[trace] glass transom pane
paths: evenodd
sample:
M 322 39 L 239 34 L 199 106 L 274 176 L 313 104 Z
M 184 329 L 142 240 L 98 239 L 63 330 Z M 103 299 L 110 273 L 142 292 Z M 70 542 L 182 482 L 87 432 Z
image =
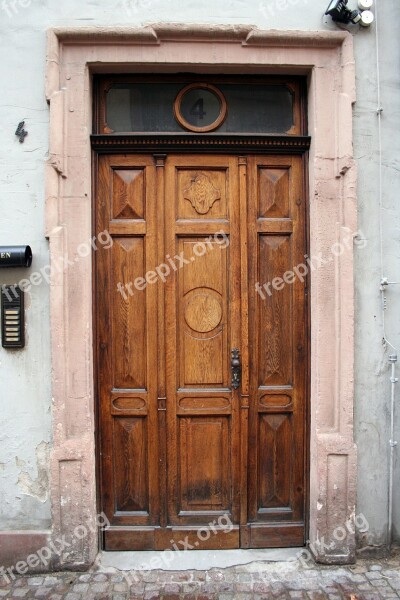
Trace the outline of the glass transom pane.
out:
M 118 133 L 138 132 L 184 132 L 188 130 L 199 131 L 203 128 L 209 128 L 218 123 L 214 131 L 224 133 L 261 133 L 282 134 L 289 133 L 294 124 L 294 95 L 286 84 L 247 83 L 216 83 L 208 87 L 216 87 L 220 95 L 200 84 L 182 94 L 179 105 L 181 120 L 176 117 L 174 107 L 178 96 L 188 85 L 180 82 L 139 83 L 113 83 L 106 96 L 106 131 Z M 221 118 L 222 103 L 221 97 L 226 101 L 226 119 Z

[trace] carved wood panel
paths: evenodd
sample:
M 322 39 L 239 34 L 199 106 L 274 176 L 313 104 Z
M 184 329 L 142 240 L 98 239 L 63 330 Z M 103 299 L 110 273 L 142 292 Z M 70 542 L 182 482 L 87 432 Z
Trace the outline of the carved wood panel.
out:
M 275 168 L 263 166 L 258 169 L 258 214 L 259 218 L 290 218 L 290 213 L 289 191 L 290 181 L 290 169 L 286 168 Z
M 259 384 L 264 386 L 269 385 L 292 385 L 292 336 L 293 322 L 291 285 L 283 285 L 281 289 L 277 291 L 272 287 L 274 280 L 293 268 L 292 259 L 292 237 L 287 235 L 264 235 L 259 235 L 258 260 L 259 267 L 257 280 L 267 286 L 262 292 L 264 297 L 258 295 L 257 299 L 260 324 L 259 339 Z
M 179 289 L 178 307 L 180 335 L 180 387 L 228 386 L 227 355 L 228 330 L 227 325 L 227 257 L 228 249 L 222 249 L 215 241 L 207 244 L 207 237 L 193 239 L 184 238 L 179 240 L 179 252 L 188 263 L 179 271 L 178 281 Z M 196 256 L 196 249 L 203 251 L 204 247 L 207 251 L 201 256 Z
M 229 191 L 227 188 L 228 183 L 225 170 L 215 169 L 192 169 L 182 168 L 177 170 L 176 184 L 177 188 L 176 192 L 178 199 L 178 219 L 227 219 L 227 194 Z
M 180 499 L 180 511 L 229 511 L 231 506 L 231 495 L 230 476 L 231 471 L 230 430 L 229 417 L 191 417 L 180 419 L 179 446 L 180 459 L 179 463 L 180 485 L 181 492 Z M 210 451 L 205 451 L 206 447 Z
M 112 270 L 111 283 L 114 292 L 112 301 L 110 305 L 113 349 L 113 379 L 112 384 L 114 388 L 146 388 L 147 354 L 146 301 L 146 294 L 133 288 L 133 295 L 126 286 L 145 274 L 145 241 L 143 236 L 139 237 L 128 237 L 114 238 L 113 246 L 108 250 L 111 254 L 111 266 Z M 123 286 L 125 297 L 116 289 L 119 283 Z
M 113 169 L 112 196 L 112 212 L 111 217 L 114 219 L 144 219 L 145 201 L 145 173 L 144 169 Z
M 117 475 L 115 489 L 115 496 L 116 510 L 120 512 L 127 511 L 131 512 L 140 511 L 148 512 L 148 479 L 147 424 L 145 418 L 129 418 L 123 417 L 114 419 L 114 468 Z
M 292 446 L 293 448 L 291 414 L 260 414 L 259 421 L 259 436 L 258 459 L 259 469 L 258 476 L 259 510 L 268 509 L 272 507 L 291 511 L 292 463 Z

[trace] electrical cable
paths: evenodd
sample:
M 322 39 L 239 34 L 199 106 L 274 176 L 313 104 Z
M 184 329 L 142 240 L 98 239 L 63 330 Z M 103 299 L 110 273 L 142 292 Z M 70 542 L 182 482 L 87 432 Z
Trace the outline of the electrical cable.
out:
M 386 324 L 385 313 L 386 309 L 385 286 L 389 284 L 384 275 L 383 223 L 383 162 L 382 139 L 382 115 L 383 109 L 381 103 L 381 86 L 380 63 L 379 25 L 378 4 L 380 0 L 376 0 L 375 15 L 375 24 L 376 67 L 377 87 L 377 106 L 378 128 L 378 149 L 379 163 L 378 186 L 379 223 L 380 253 L 381 288 L 382 294 L 382 321 L 383 337 L 384 343 L 391 347 L 397 353 L 398 351 L 388 338 L 386 334 Z M 386 280 L 386 284 L 382 283 Z

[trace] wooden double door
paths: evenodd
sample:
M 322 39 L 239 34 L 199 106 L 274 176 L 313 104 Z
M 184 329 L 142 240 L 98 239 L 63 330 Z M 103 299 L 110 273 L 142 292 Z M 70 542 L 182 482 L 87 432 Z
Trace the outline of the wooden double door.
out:
M 109 237 L 109 244 L 97 244 L 95 278 L 96 333 L 99 434 L 98 438 L 101 505 L 112 525 L 103 535 L 106 550 L 278 547 L 303 545 L 305 537 L 305 513 L 307 448 L 307 316 L 305 271 L 291 273 L 296 265 L 304 263 L 306 251 L 306 204 L 303 182 L 303 160 L 302 156 L 236 155 L 111 155 L 98 157 L 95 226 L 100 243 Z

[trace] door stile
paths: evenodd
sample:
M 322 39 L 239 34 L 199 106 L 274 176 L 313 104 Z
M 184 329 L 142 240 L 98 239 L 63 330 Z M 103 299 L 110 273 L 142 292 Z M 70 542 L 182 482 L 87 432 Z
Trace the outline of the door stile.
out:
M 158 409 L 159 473 L 160 503 L 160 527 L 165 528 L 167 524 L 167 449 L 166 445 L 167 441 L 166 420 L 166 368 L 165 359 L 166 355 L 165 332 L 165 286 L 163 281 L 159 280 L 157 284 L 158 291 L 157 334 L 157 359 L 158 369 L 157 373 L 158 391 L 158 397 L 157 401 Z M 166 154 L 159 154 L 154 155 L 156 170 L 157 202 L 157 253 L 159 266 L 165 264 L 165 166 Z
M 241 292 L 242 279 L 241 264 L 241 223 L 242 211 L 241 207 L 242 179 L 237 157 L 229 157 L 229 167 L 231 172 L 229 193 L 231 205 L 230 226 L 230 261 L 231 271 L 230 275 L 229 302 L 231 306 L 231 349 L 238 348 L 240 353 L 241 367 L 241 383 L 236 390 L 232 385 L 232 373 L 230 381 L 230 386 L 232 397 L 232 442 L 231 446 L 233 455 L 232 462 L 234 466 L 232 476 L 232 495 L 233 499 L 232 516 L 234 523 L 239 523 L 239 532 L 238 547 L 240 547 L 240 525 L 242 496 L 241 491 L 242 478 L 241 467 L 241 458 L 242 446 L 240 438 L 241 432 L 241 389 L 243 373 L 243 351 L 245 357 L 247 350 L 243 345 L 241 321 L 242 315 Z
M 109 519 L 114 513 L 113 501 L 114 489 L 106 490 L 112 480 L 113 464 L 112 420 L 110 416 L 110 398 L 112 387 L 110 379 L 112 352 L 110 332 L 101 327 L 101 321 L 98 317 L 97 330 L 98 364 L 98 378 L 101 446 L 101 475 L 102 509 Z M 96 285 L 102 284 L 103 294 L 97 295 L 96 302 L 97 316 L 102 315 L 107 322 L 111 322 L 109 297 L 111 297 L 111 284 L 109 274 L 111 266 L 111 256 L 101 249 L 96 256 Z M 105 159 L 98 161 L 98 199 L 96 203 L 96 236 L 101 231 L 108 230 L 109 224 L 104 208 L 108 206 L 107 196 L 109 192 L 109 170 Z
M 165 323 L 164 327 L 166 344 L 165 349 L 166 381 L 166 420 L 168 444 L 167 453 L 167 492 L 166 497 L 168 526 L 172 525 L 170 517 L 174 510 L 175 499 L 177 495 L 177 469 L 176 461 L 171 459 L 171 448 L 175 449 L 177 445 L 177 433 L 175 425 L 176 414 L 175 401 L 176 394 L 175 385 L 175 370 L 177 362 L 176 349 L 177 328 L 176 324 L 177 314 L 176 305 L 177 301 L 176 294 L 176 273 L 173 267 L 171 272 L 164 285 L 164 302 L 169 306 L 165 313 Z M 168 176 L 170 156 L 168 156 L 166 167 L 165 196 L 165 203 L 168 203 L 169 209 L 165 211 L 164 227 L 165 253 L 166 258 L 171 257 L 173 263 L 176 252 L 175 225 L 175 218 L 176 192 L 174 179 Z
M 295 407 L 298 423 L 302 425 L 298 430 L 298 447 L 303 449 L 302 453 L 298 452 L 295 469 L 298 474 L 300 483 L 297 490 L 298 494 L 296 503 L 298 512 L 302 514 L 303 527 L 304 531 L 303 540 L 306 541 L 307 521 L 308 517 L 307 513 L 306 502 L 308 495 L 308 475 L 307 471 L 308 459 L 308 413 L 309 405 L 307 401 L 309 392 L 308 388 L 309 376 L 309 326 L 310 322 L 308 296 L 309 276 L 307 275 L 303 282 L 298 281 L 294 287 L 294 303 L 297 313 L 295 319 L 295 333 L 293 349 L 296 368 L 294 378 L 294 384 L 298 390 L 295 396 Z M 297 217 L 294 224 L 295 247 L 294 252 L 299 262 L 305 262 L 308 255 L 307 216 L 307 197 L 305 189 L 305 182 L 307 181 L 304 157 L 297 159 L 296 180 L 296 191 L 295 202 L 297 210 Z
M 258 492 L 257 488 L 258 478 L 257 474 L 258 464 L 258 458 L 256 450 L 258 445 L 257 416 L 257 385 L 254 374 L 258 373 L 259 361 L 257 350 L 259 346 L 259 327 L 255 326 L 257 319 L 257 304 L 253 286 L 257 280 L 258 259 L 257 254 L 258 235 L 257 230 L 257 199 L 258 195 L 257 182 L 254 176 L 255 166 L 253 157 L 248 157 L 248 187 L 249 199 L 247 215 L 248 241 L 251 251 L 248 258 L 248 279 L 249 291 L 248 298 L 250 319 L 249 324 L 249 354 L 252 358 L 251 369 L 252 371 L 248 389 L 252 399 L 251 407 L 249 404 L 248 427 L 248 477 L 247 500 L 248 505 L 247 524 L 247 544 L 250 544 L 250 538 L 249 523 L 257 521 L 257 508 Z
M 146 293 L 146 306 L 147 356 L 148 422 L 147 444 L 149 460 L 149 511 L 152 516 L 152 523 L 160 522 L 160 504 L 161 498 L 159 486 L 159 468 L 160 440 L 158 428 L 158 415 L 157 406 L 158 384 L 157 377 L 153 377 L 155 368 L 157 364 L 157 352 L 158 336 L 154 329 L 153 315 L 157 315 L 158 308 L 157 287 L 149 284 L 142 293 Z M 146 159 L 149 167 L 145 172 L 146 198 L 146 226 L 144 267 L 145 275 L 154 269 L 157 264 L 157 202 L 158 194 L 156 186 L 157 171 L 150 156 Z
M 249 539 L 247 526 L 248 514 L 247 490 L 248 486 L 248 428 L 249 406 L 249 354 L 248 347 L 249 337 L 248 274 L 248 237 L 247 230 L 248 222 L 247 207 L 248 201 L 247 186 L 247 157 L 242 156 L 238 158 L 239 174 L 239 195 L 240 217 L 240 251 L 241 263 L 240 267 L 241 273 L 241 313 L 240 317 L 241 329 L 241 359 L 242 365 L 241 378 L 240 411 L 240 438 L 241 454 L 240 459 L 241 463 L 240 474 L 240 544 L 243 549 L 248 547 Z

